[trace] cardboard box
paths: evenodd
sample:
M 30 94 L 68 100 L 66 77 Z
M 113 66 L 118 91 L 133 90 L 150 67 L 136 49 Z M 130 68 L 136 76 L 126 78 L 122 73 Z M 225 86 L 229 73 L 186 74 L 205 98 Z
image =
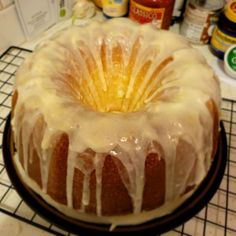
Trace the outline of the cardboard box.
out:
M 15 0 L 15 2 L 22 27 L 24 31 L 27 40 L 33 39 L 35 37 L 39 35 L 47 29 L 56 23 L 55 10 L 55 1 L 53 0 L 39 0 L 41 1 L 35 0 Z
M 75 0 L 19 0 L 15 0 L 15 2 L 21 23 L 26 36 L 27 40 L 31 40 L 32 39 L 52 26 L 56 23 L 66 19 L 70 18 L 72 14 L 72 10 Z

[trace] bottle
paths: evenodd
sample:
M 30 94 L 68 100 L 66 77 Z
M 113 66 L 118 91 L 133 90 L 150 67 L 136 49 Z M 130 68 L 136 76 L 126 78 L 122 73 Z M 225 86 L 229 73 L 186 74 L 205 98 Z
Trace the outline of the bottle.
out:
M 175 0 L 130 0 L 129 17 L 129 18 L 142 24 L 152 22 L 155 27 L 164 29 L 168 29 L 171 23 L 173 10 L 174 6 Z
M 210 44 L 210 48 L 213 54 L 222 59 L 224 58 L 224 55 L 226 51 L 231 45 L 236 44 L 236 0 L 232 0 L 226 7 L 224 11 L 221 14 L 217 25 L 214 29 L 211 40 Z
M 103 10 L 104 15 L 108 17 L 109 18 L 114 17 L 118 17 L 125 16 L 128 12 L 128 0 L 102 0 L 102 4 Z

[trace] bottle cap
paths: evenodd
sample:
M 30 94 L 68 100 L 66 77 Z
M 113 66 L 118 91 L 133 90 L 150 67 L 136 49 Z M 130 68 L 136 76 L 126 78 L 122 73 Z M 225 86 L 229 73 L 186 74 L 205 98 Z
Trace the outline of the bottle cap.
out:
M 233 1 L 229 2 L 226 8 L 225 12 L 225 16 L 230 20 L 235 23 L 236 23 L 236 0 L 231 0 Z
M 235 79 L 236 79 L 236 44 L 235 44 L 230 47 L 229 47 L 225 53 L 224 58 L 224 68 L 226 73 L 231 77 Z

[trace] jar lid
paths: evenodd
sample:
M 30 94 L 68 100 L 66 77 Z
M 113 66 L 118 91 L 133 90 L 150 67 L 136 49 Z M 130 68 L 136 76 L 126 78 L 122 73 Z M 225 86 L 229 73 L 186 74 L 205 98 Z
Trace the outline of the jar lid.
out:
M 213 0 L 209 1 L 203 0 L 190 0 L 190 2 L 194 7 L 199 8 L 202 10 L 209 11 L 219 11 L 223 9 L 225 4 L 225 1 L 223 0 Z
M 235 78 L 236 80 L 236 44 L 233 45 L 227 49 L 227 50 L 224 56 L 224 68 L 226 73 L 233 78 Z
M 236 0 L 232 0 L 227 6 L 225 12 L 226 17 L 233 22 L 236 23 Z

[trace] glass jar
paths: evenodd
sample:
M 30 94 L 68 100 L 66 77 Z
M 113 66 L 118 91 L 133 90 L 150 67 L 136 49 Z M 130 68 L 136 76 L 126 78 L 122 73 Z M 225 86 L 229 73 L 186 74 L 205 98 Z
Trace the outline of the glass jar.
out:
M 195 44 L 206 44 L 208 43 L 210 39 L 212 34 L 212 30 L 217 23 L 219 18 L 219 16 L 223 9 L 225 4 L 223 0 L 208 0 L 201 3 L 199 0 L 189 0 L 187 5 L 186 8 L 183 21 L 180 26 L 180 33 L 185 37 L 191 42 Z
M 231 45 L 236 44 L 236 0 L 232 0 L 227 6 L 224 12 L 220 15 L 219 20 L 217 25 L 214 29 L 211 40 L 210 45 L 211 50 L 213 53 L 215 55 L 221 59 L 223 59 L 224 55 L 226 51 Z
M 102 0 L 102 6 L 104 15 L 108 17 L 108 18 L 117 17 L 125 16 L 128 12 L 128 0 Z
M 174 6 L 175 0 L 130 0 L 129 17 L 129 18 L 142 24 L 152 22 L 157 28 L 168 29 L 171 23 L 173 10 Z

